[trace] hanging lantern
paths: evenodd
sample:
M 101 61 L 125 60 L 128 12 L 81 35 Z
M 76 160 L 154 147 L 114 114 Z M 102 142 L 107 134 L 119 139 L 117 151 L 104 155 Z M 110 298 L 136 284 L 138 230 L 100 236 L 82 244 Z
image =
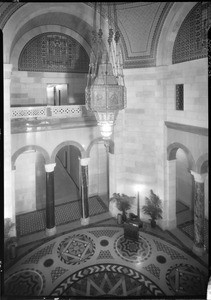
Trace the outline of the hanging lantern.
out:
M 102 37 L 103 33 L 101 27 L 98 33 L 98 40 L 96 37 L 96 31 L 93 31 L 93 45 L 92 49 L 96 50 L 96 55 L 94 55 L 94 50 L 91 54 L 87 84 L 85 92 L 86 101 L 86 105 L 87 109 L 93 111 L 97 120 L 102 135 L 105 140 L 111 137 L 113 131 L 113 127 L 119 111 L 125 108 L 126 104 L 126 89 L 124 85 L 123 72 L 120 75 L 119 68 L 119 60 L 118 62 L 119 53 L 119 47 L 117 47 L 117 43 L 119 42 L 119 32 L 116 32 L 114 39 L 116 43 L 116 48 L 118 51 L 116 51 L 116 58 L 113 66 L 110 60 L 111 56 L 111 47 L 113 36 L 113 29 L 109 29 L 108 44 L 109 42 L 109 52 L 103 48 Z M 113 70 L 113 69 L 117 70 L 115 76 Z M 121 84 L 120 81 L 120 76 L 121 78 Z

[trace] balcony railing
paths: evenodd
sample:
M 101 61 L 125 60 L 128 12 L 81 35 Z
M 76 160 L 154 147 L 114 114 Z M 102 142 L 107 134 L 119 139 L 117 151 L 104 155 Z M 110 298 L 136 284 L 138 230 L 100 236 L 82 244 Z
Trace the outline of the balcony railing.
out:
M 78 117 L 82 117 L 84 114 L 87 115 L 87 113 L 85 113 L 86 109 L 84 105 L 70 105 L 66 106 L 50 106 L 20 107 L 11 107 L 11 119 L 30 118 L 40 118 L 38 119 L 47 118 L 65 118 L 72 117 L 70 118 Z

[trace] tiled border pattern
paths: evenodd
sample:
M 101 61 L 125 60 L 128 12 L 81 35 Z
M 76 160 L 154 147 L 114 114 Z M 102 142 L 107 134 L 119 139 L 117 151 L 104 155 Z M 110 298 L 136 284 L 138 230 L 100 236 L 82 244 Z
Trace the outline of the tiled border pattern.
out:
M 130 268 L 121 265 L 113 264 L 102 264 L 98 265 L 95 265 L 78 271 L 63 281 L 51 294 L 51 296 L 59 296 L 64 294 L 67 289 L 76 282 L 83 279 L 85 277 L 86 277 L 90 274 L 96 274 L 100 272 L 104 272 L 102 273 L 108 272 L 117 273 L 130 276 L 130 278 L 132 278 L 138 281 L 140 285 L 144 285 L 146 290 L 147 289 L 150 293 L 150 295 L 159 296 L 160 296 L 164 295 L 162 291 L 158 286 L 151 281 L 145 276 L 138 272 Z
M 33 263 L 37 264 L 41 258 L 49 254 L 52 254 L 52 251 L 55 244 L 55 242 L 43 248 L 30 257 L 21 264 L 24 264 Z
M 43 209 L 19 215 L 16 216 L 16 225 L 17 233 L 18 237 L 24 236 L 33 233 L 37 232 L 42 231 L 46 228 L 45 221 L 46 217 L 45 216 L 45 210 Z M 76 200 L 56 206 L 55 207 L 55 222 L 57 226 L 60 225 L 70 223 L 77 220 L 81 218 L 80 209 L 80 200 Z M 89 210 L 90 216 L 95 216 L 107 212 L 108 208 L 99 196 L 94 196 L 89 198 Z

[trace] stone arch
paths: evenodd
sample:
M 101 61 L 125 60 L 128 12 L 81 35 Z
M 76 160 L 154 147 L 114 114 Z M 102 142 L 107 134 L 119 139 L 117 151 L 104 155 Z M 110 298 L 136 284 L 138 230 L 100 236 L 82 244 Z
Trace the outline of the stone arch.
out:
M 29 145 L 22 147 L 15 152 L 12 156 L 12 169 L 15 169 L 15 165 L 16 159 L 17 159 L 19 155 L 28 150 L 35 150 L 41 152 L 45 160 L 45 163 L 48 164 L 50 163 L 50 159 L 49 155 L 47 151 L 41 147 L 36 145 Z
M 166 65 L 171 65 L 172 63 L 172 56 L 174 43 L 179 30 L 182 23 L 190 11 L 196 4 L 196 2 L 174 2 L 174 3 L 169 12 L 163 25 L 158 44 L 157 51 L 156 62 L 157 66 Z
M 101 141 L 105 143 L 108 142 L 109 144 L 109 153 L 114 154 L 114 144 L 113 140 L 110 139 L 106 141 L 101 137 L 97 137 L 99 138 L 94 139 L 89 145 L 87 148 L 86 153 L 86 157 L 90 157 L 90 154 L 91 150 L 94 145 L 95 144 L 96 144 Z
M 204 153 L 206 154 L 201 155 L 198 159 L 196 163 L 196 172 L 202 174 L 202 173 L 206 173 L 207 172 L 203 170 L 208 169 L 208 153 Z
M 55 160 L 57 152 L 65 146 L 71 145 L 77 147 L 80 152 L 81 156 L 81 158 L 85 158 L 86 157 L 85 155 L 85 151 L 81 144 L 77 143 L 79 142 L 71 141 L 67 141 L 63 142 L 56 146 L 56 147 L 53 151 L 51 155 L 51 163 L 55 163 Z
M 180 148 L 186 153 L 188 161 L 188 167 L 189 171 L 191 170 L 195 171 L 196 170 L 195 163 L 194 159 L 191 153 L 187 147 L 180 143 L 175 142 L 175 143 L 170 144 L 167 148 L 167 160 L 175 160 L 176 158 L 176 153 L 179 148 Z
M 90 46 L 84 38 L 75 31 L 69 28 L 63 27 L 65 26 L 55 25 L 46 25 L 44 26 L 40 26 L 33 29 L 24 34 L 17 42 L 14 46 L 14 47 L 11 53 L 10 61 L 13 66 L 13 70 L 18 70 L 18 60 L 21 52 L 24 46 L 32 39 L 36 36 L 42 33 L 55 32 L 62 33 L 68 35 L 72 37 L 82 45 L 89 56 L 89 54 L 91 50 Z
M 15 44 L 19 38 L 20 39 L 23 34 L 28 31 L 33 27 L 35 27 L 34 24 L 38 24 L 46 26 L 46 21 L 41 24 L 40 21 L 36 22 L 36 18 L 38 18 L 42 15 L 49 13 L 56 13 L 72 15 L 78 18 L 79 22 L 72 22 L 70 26 L 63 25 L 68 28 L 68 27 L 78 32 L 79 35 L 84 36 L 84 26 L 80 26 L 84 22 L 90 29 L 93 25 L 94 6 L 87 3 L 78 3 L 77 8 L 74 3 L 69 2 L 67 3 L 52 2 L 49 8 L 49 3 L 42 3 L 42 4 L 34 2 L 35 3 L 27 3 L 19 8 L 13 13 L 5 24 L 3 29 L 4 39 L 4 62 L 9 63 L 10 56 L 15 40 Z M 103 17 L 102 22 L 105 27 L 106 21 Z M 34 20 L 33 24 L 30 22 L 33 18 Z M 10 37 L 8 40 L 8 35 Z

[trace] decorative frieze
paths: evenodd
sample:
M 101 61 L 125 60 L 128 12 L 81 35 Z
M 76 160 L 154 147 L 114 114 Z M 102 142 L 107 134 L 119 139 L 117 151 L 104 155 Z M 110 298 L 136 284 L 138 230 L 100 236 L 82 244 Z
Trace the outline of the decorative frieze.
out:
M 33 117 L 41 118 L 45 118 L 51 116 L 55 118 L 70 117 L 82 117 L 82 106 L 80 105 L 69 105 L 65 106 L 51 106 L 21 107 L 14 107 L 10 108 L 11 118 L 11 119 L 24 118 L 35 118 Z

